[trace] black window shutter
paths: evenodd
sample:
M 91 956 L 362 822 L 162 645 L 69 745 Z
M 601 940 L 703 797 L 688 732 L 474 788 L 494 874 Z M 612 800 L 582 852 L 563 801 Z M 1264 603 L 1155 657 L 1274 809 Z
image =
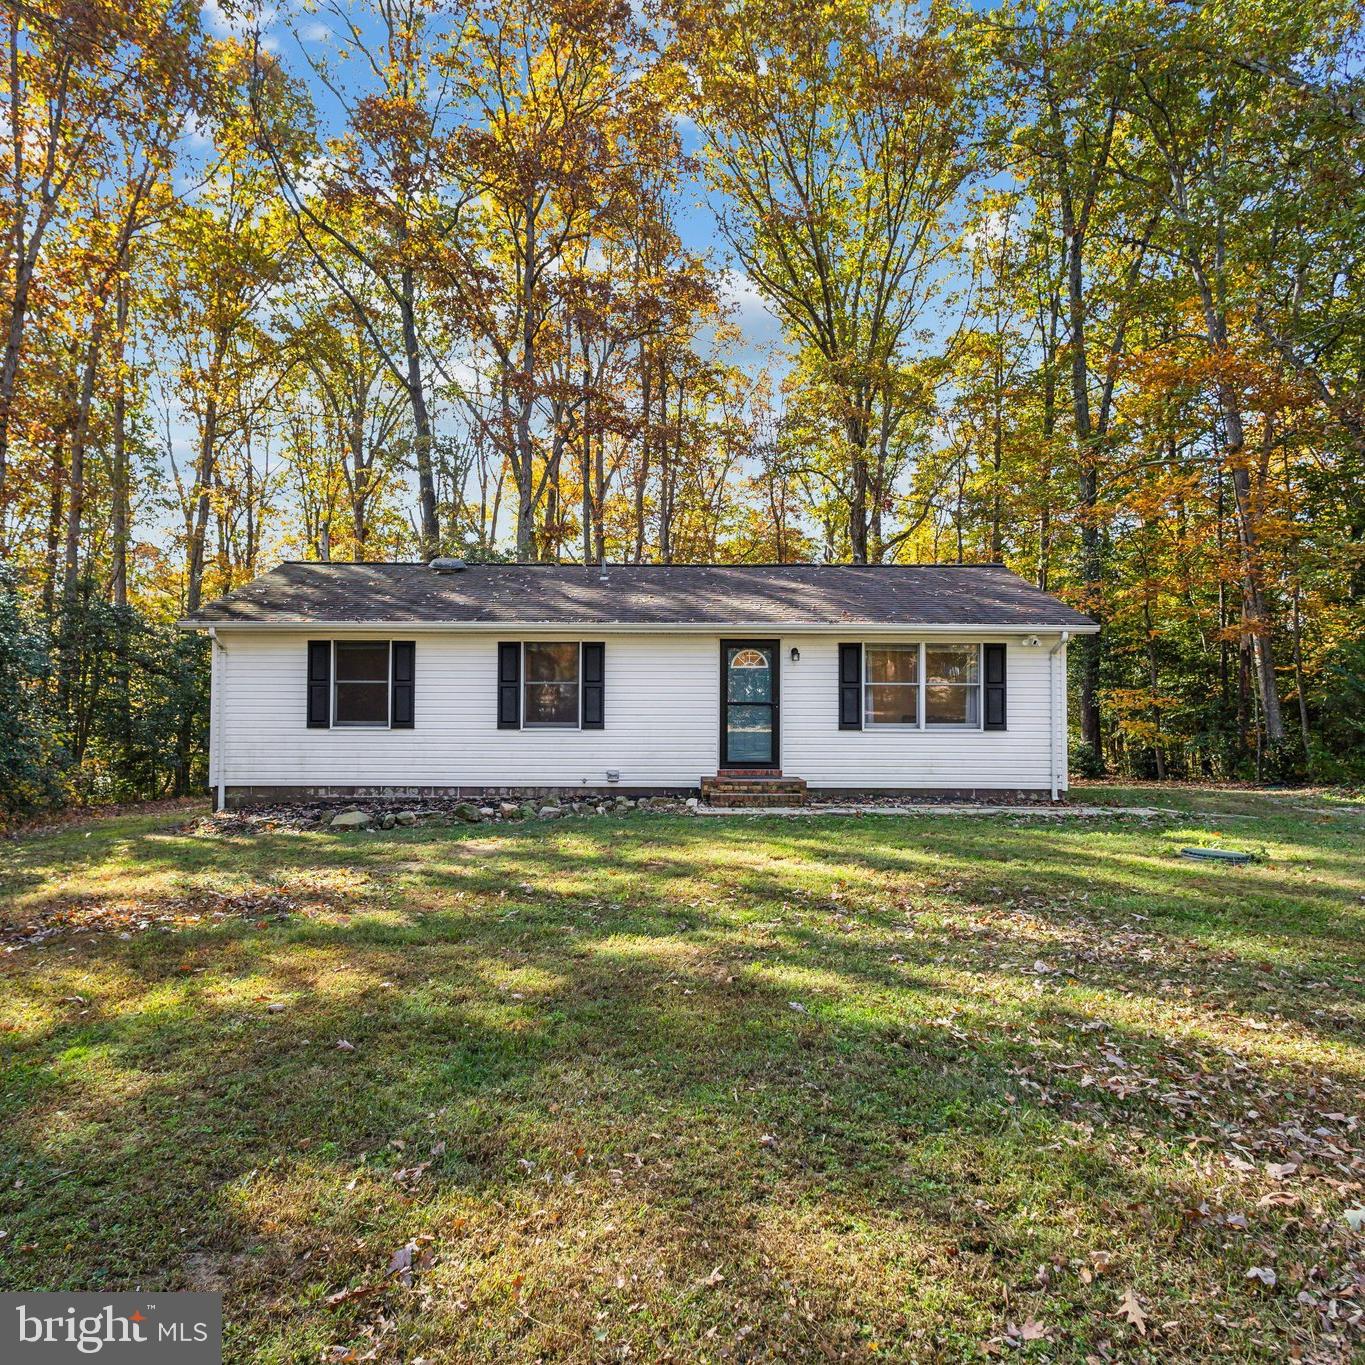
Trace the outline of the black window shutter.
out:
M 1002 644 L 987 644 L 983 647 L 984 697 L 984 730 L 1006 730 L 1006 646 Z
M 330 728 L 331 654 L 331 641 L 308 641 L 307 664 L 307 727 L 312 728 Z
M 839 644 L 839 729 L 862 729 L 862 645 L 857 643 Z
M 582 729 L 604 729 L 604 642 L 583 642 L 582 647 L 581 663 L 582 677 Z
M 520 666 L 521 650 L 519 642 L 500 642 L 498 646 L 497 728 L 520 729 Z
M 392 674 L 390 724 L 391 728 L 413 728 L 415 720 L 415 641 L 393 641 L 391 647 L 391 662 Z

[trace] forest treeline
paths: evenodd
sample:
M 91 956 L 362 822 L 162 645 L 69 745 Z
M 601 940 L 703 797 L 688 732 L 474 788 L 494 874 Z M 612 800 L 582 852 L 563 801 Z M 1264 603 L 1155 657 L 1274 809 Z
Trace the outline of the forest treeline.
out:
M 176 618 L 284 557 L 382 559 L 445 554 L 578 561 L 1000 561 L 1100 618 L 1104 631 L 1072 648 L 1075 765 L 1133 775 L 1347 779 L 1365 772 L 1365 355 L 1362 10 L 1351 0 L 912 5 L 883 0 L 658 0 L 325 0 L 279 15 L 183 0 L 0 0 L 4 341 L 0 387 L 0 807 L 184 792 L 202 777 L 205 646 L 175 632 Z M 775 319 L 776 345 L 754 345 L 754 317 Z

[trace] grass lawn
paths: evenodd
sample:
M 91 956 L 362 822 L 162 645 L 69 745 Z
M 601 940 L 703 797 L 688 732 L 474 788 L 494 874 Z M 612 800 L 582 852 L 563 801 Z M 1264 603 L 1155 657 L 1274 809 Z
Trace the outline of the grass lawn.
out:
M 648 816 L 366 834 L 196 832 L 184 811 L 121 815 L 0 843 L 0 1280 L 3 1289 L 206 1288 L 224 1292 L 229 1362 L 838 1359 L 1348 1360 L 1361 1350 L 1365 1288 L 1365 1156 L 1365 806 L 1318 796 L 1132 792 L 1087 787 L 1081 798 L 1180 807 L 1158 818 L 894 817 L 728 820 Z M 1253 867 L 1206 866 L 1175 857 L 1181 845 L 1220 841 L 1261 855 Z

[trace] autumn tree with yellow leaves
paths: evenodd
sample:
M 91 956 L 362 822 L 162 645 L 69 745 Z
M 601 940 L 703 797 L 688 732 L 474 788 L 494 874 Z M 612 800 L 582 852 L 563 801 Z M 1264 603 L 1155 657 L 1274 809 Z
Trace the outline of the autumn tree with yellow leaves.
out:
M 1062 0 L 979 8 L 863 0 L 786 7 L 599 0 L 321 0 L 287 16 L 237 3 L 208 11 L 174 0 L 44 0 L 3 6 L 1 209 L 5 222 L 0 373 L 0 807 L 190 790 L 203 775 L 205 678 L 201 647 L 172 631 L 176 617 L 283 556 L 378 559 L 445 552 L 575 562 L 999 560 L 1095 614 L 1103 631 L 1072 652 L 1077 767 L 1149 776 L 1359 776 L 1365 757 L 1365 458 L 1361 12 L 1343 0 L 1179 5 Z

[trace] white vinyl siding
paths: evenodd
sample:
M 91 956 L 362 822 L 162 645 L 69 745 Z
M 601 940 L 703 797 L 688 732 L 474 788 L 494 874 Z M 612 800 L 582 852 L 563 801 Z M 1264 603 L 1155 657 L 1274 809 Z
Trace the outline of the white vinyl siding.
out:
M 838 676 L 837 642 L 821 637 L 782 637 L 782 767 L 815 788 L 1046 789 L 1050 785 L 1051 763 L 1048 651 L 1057 636 L 1041 636 L 1039 646 L 1024 646 L 1019 635 L 993 631 L 975 643 L 1006 643 L 1007 730 L 989 732 L 976 727 L 871 726 L 858 731 L 838 728 L 837 696 Z M 905 642 L 906 637 L 862 635 L 864 647 Z M 792 645 L 800 647 L 800 662 L 790 665 L 788 657 Z M 933 636 L 919 631 L 908 639 L 932 644 Z M 1055 666 L 1064 674 L 1064 653 L 1059 653 Z
M 361 727 L 310 729 L 306 726 L 307 641 L 344 637 L 341 631 L 221 629 L 215 673 L 213 774 L 226 786 L 370 786 L 605 787 L 608 769 L 620 771 L 620 787 L 694 787 L 702 775 L 715 773 L 719 762 L 720 640 L 734 632 L 697 633 L 581 631 L 387 631 L 369 628 L 354 637 L 416 639 L 415 723 L 411 731 Z M 912 635 L 779 635 L 781 759 L 782 770 L 816 788 L 992 788 L 1046 790 L 1056 754 L 1064 777 L 1064 683 L 1058 681 L 1062 735 L 1054 742 L 1049 730 L 1048 650 L 1057 636 L 1043 636 L 1040 646 L 1024 647 L 1018 634 L 983 632 L 979 642 L 1007 642 L 1008 730 L 838 729 L 838 646 L 842 638 L 889 644 L 933 639 L 919 630 Z M 553 641 L 572 639 L 605 641 L 605 729 L 497 729 L 497 642 L 538 639 Z M 1065 677 L 1065 651 L 1056 658 L 1053 677 Z

